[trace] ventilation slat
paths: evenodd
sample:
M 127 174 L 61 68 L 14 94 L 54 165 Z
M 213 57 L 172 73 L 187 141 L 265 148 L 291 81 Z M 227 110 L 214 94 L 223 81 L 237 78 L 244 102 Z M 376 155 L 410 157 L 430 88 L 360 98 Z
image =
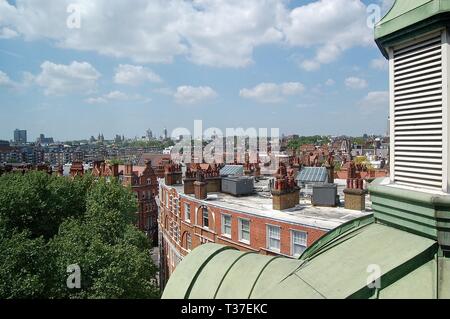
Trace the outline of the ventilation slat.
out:
M 403 151 L 397 151 L 396 149 L 395 155 L 397 159 L 397 156 L 412 157 L 420 157 L 431 158 L 440 159 L 441 162 L 442 160 L 442 155 L 441 153 L 423 152 L 416 152 L 401 150 Z
M 396 80 L 400 80 L 413 79 L 419 76 L 430 75 L 434 75 L 442 70 L 442 66 L 441 64 L 437 66 L 432 68 L 424 68 L 411 73 L 405 73 L 401 75 L 397 74 L 395 74 L 396 78 Z
M 440 52 L 434 52 L 436 53 L 432 56 L 424 59 L 417 58 L 414 60 L 408 63 L 402 64 L 397 64 L 394 68 L 394 69 L 397 74 L 402 71 L 409 72 L 416 69 L 420 69 L 424 67 L 424 65 L 432 66 L 433 65 L 437 65 L 441 64 Z
M 407 115 L 409 114 L 400 115 L 396 115 L 397 122 L 398 120 L 400 125 L 401 121 L 427 118 L 433 118 L 440 117 L 442 120 L 442 112 L 434 112 L 432 113 L 426 113 Z
M 408 109 L 407 108 L 403 111 L 395 111 L 395 116 L 402 117 L 408 115 L 408 116 L 414 114 L 422 113 L 427 114 L 441 114 L 442 116 L 442 107 L 438 106 L 440 107 L 433 107 Z
M 442 147 L 443 144 L 442 141 L 402 141 L 396 140 L 395 145 L 398 146 L 416 146 L 419 142 L 421 146 L 428 146 L 426 147 L 434 146 L 438 146 Z
M 401 136 L 396 136 L 395 139 L 396 142 L 401 141 L 441 141 L 442 144 L 442 136 L 440 135 L 431 135 L 413 136 L 403 136 L 399 135 Z
M 442 125 L 442 117 L 435 117 L 429 118 L 423 117 L 419 119 L 409 120 L 403 120 L 399 119 L 395 121 L 395 126 L 399 126 L 400 127 L 406 125 L 415 125 L 420 126 L 426 124 L 433 124 L 438 123 Z
M 408 104 L 400 106 L 395 105 L 395 111 L 399 111 L 416 109 L 420 108 L 437 107 L 442 108 L 442 100 L 440 99 L 436 100 L 434 100 L 429 102 L 425 102 L 414 104 Z
M 394 55 L 397 61 L 402 59 L 400 58 L 404 58 L 411 55 L 415 55 L 430 49 L 437 47 L 441 47 L 441 40 L 440 35 L 426 40 L 419 43 L 395 50 Z
M 395 134 L 395 138 L 397 138 L 399 136 L 416 136 L 433 135 L 438 135 L 442 136 L 442 129 L 438 130 L 421 130 L 413 131 L 415 130 L 400 131 L 396 131 Z
M 442 133 L 442 124 L 436 124 L 434 125 L 412 125 L 408 126 L 396 125 L 395 128 L 396 131 L 416 131 L 416 133 L 417 135 L 421 134 L 415 130 L 421 130 L 419 129 L 426 130 L 434 130 L 432 129 L 441 130 Z
M 442 50 L 441 36 L 437 35 L 407 46 L 394 50 L 394 68 L 393 72 L 394 92 L 394 130 L 393 134 L 394 142 L 394 148 L 393 152 L 394 158 L 394 182 L 401 184 L 419 187 L 442 188 L 443 164 L 443 93 Z
M 442 147 L 434 147 L 422 145 L 418 146 L 398 146 L 397 145 L 396 150 L 401 151 L 423 152 L 434 152 L 434 153 L 438 152 L 442 153 Z
M 410 186 L 415 186 L 413 187 L 422 186 L 429 187 L 433 188 L 440 189 L 442 185 L 442 182 L 436 181 L 427 180 L 418 178 L 414 178 L 398 177 L 397 179 L 396 177 L 396 182 L 401 185 Z
M 401 58 L 397 58 L 395 61 L 394 66 L 399 66 L 404 65 L 410 62 L 428 58 L 432 56 L 435 56 L 440 54 L 441 49 L 441 45 L 437 45 L 439 46 L 432 47 L 422 51 L 423 52 L 417 52 L 414 54 L 409 55 L 411 56 Z
M 401 86 L 403 85 L 407 85 L 411 83 L 421 83 L 429 81 L 431 81 L 437 78 L 441 80 L 442 75 L 442 71 L 441 68 L 438 72 L 430 73 L 424 75 L 406 79 L 402 80 L 398 79 L 398 78 L 394 80 L 395 82 L 395 87 Z
M 424 164 L 442 164 L 442 159 L 440 158 L 429 158 L 417 156 L 410 156 L 410 154 L 407 155 L 409 156 L 402 156 L 400 155 L 395 157 L 395 161 L 408 162 L 412 162 Z
M 442 94 L 437 94 L 439 95 L 423 97 L 413 98 L 406 100 L 399 101 L 395 101 L 395 104 L 399 106 L 404 106 L 412 104 L 416 104 L 434 102 L 439 101 L 441 104 L 442 106 Z
M 423 174 L 419 173 L 410 172 L 406 172 L 399 170 L 397 171 L 396 172 L 396 176 L 401 177 L 421 179 L 429 181 L 436 181 L 438 182 L 442 180 L 442 175 Z
M 397 166 L 397 175 L 401 176 L 405 176 L 412 177 L 422 176 L 427 179 L 440 180 L 442 179 L 442 171 L 438 169 L 433 169 L 417 168 L 409 166 L 405 167 L 401 166 Z M 427 175 L 432 175 L 430 176 Z
M 438 170 L 442 170 L 442 164 L 425 163 L 419 162 L 410 162 L 406 161 L 396 160 L 395 163 L 396 166 L 401 167 L 414 167 L 421 168 Z
M 440 82 L 437 83 L 435 82 L 430 85 L 422 85 L 409 88 L 395 88 L 396 96 L 400 96 L 409 94 L 413 93 L 416 94 L 419 92 L 441 91 L 442 91 L 442 83 Z
M 405 94 L 403 92 L 397 93 L 395 95 L 395 100 L 398 101 L 402 101 L 415 99 L 419 97 L 425 97 L 442 95 L 442 87 L 441 89 L 435 90 L 431 90 L 425 91 L 417 90 L 415 93 Z

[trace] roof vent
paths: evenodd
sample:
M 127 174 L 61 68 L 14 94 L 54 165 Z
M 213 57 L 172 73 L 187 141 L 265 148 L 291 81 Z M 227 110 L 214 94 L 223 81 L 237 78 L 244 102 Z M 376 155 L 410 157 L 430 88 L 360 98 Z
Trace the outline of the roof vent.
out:
M 446 182 L 444 178 L 444 143 L 447 139 L 444 127 L 444 76 L 447 72 L 444 68 L 443 35 L 439 32 L 390 49 L 391 71 L 391 104 L 392 131 L 391 142 L 392 155 L 391 162 L 392 171 L 391 179 L 397 184 L 448 191 Z

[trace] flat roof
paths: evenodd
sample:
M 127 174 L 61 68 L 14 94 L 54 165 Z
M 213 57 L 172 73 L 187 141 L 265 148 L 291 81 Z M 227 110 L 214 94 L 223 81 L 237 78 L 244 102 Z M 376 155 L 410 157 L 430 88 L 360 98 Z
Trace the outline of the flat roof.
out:
M 366 211 L 359 211 L 349 210 L 342 207 L 320 207 L 312 206 L 309 199 L 301 199 L 300 204 L 293 208 L 281 211 L 273 210 L 271 194 L 267 191 L 258 192 L 252 195 L 239 197 L 224 193 L 208 193 L 208 198 L 205 200 L 198 200 L 192 195 L 184 194 L 184 190 L 183 185 L 168 186 L 164 184 L 164 180 L 160 180 L 161 185 L 175 189 L 182 196 L 203 204 L 254 216 L 266 218 L 298 225 L 311 227 L 328 231 L 354 219 L 364 216 L 372 214 L 372 210 L 366 206 Z M 264 189 L 266 182 L 268 185 L 268 180 L 263 180 L 255 183 L 256 188 Z

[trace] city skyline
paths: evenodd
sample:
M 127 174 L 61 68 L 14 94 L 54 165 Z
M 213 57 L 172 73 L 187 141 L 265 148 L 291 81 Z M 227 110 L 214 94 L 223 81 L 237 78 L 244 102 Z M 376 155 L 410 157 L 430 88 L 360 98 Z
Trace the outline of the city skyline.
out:
M 160 133 L 165 128 L 190 127 L 195 119 L 202 119 L 208 127 L 277 127 L 285 134 L 316 135 L 342 135 L 383 134 L 386 130 L 388 102 L 387 83 L 387 63 L 373 42 L 373 30 L 368 24 L 373 13 L 371 7 L 376 4 L 383 14 L 393 1 L 320 0 L 316 1 L 250 1 L 246 3 L 223 1 L 220 6 L 211 1 L 198 2 L 172 1 L 166 6 L 160 1 L 140 1 L 125 10 L 120 2 L 98 1 L 90 6 L 85 1 L 77 1 L 79 7 L 69 8 L 72 1 L 49 2 L 20 0 L 16 1 L 0 0 L 0 93 L 1 107 L 0 135 L 3 140 L 17 127 L 27 129 L 31 137 L 43 133 L 61 140 L 79 140 L 101 132 L 107 136 L 118 134 L 129 136 L 143 136 L 148 128 Z M 159 19 L 157 26 L 144 21 L 141 12 Z M 78 27 L 76 11 L 80 9 Z M 207 33 L 208 27 L 216 32 Z

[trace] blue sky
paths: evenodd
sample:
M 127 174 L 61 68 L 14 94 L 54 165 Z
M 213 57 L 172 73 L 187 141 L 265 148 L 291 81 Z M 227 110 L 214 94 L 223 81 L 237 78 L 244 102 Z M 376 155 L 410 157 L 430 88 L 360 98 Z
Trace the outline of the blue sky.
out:
M 373 30 L 367 26 L 367 5 L 377 4 L 384 13 L 392 1 L 327 0 L 309 1 L 259 0 L 205 0 L 183 1 L 136 0 L 131 7 L 129 1 L 23 0 L 12 1 L 0 0 L 0 139 L 11 140 L 14 128 L 28 129 L 30 139 L 34 139 L 42 132 L 59 140 L 80 139 L 103 133 L 107 139 L 119 134 L 129 137 L 142 136 L 149 127 L 159 136 L 164 128 L 184 127 L 193 130 L 193 120 L 202 119 L 204 127 L 280 128 L 284 134 L 338 134 L 361 135 L 365 133 L 383 134 L 386 130 L 388 109 L 388 78 L 387 65 L 373 41 Z M 80 18 L 80 28 L 67 28 L 67 20 L 71 17 Z M 70 4 L 76 4 L 74 15 L 66 11 Z

